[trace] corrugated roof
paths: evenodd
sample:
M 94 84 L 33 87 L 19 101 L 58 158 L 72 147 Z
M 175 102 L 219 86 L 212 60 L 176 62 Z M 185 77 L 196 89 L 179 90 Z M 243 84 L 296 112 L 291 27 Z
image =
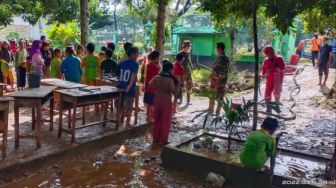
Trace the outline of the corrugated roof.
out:
M 180 28 L 176 28 L 173 30 L 173 34 L 216 34 L 214 33 L 219 34 L 223 32 L 220 32 L 216 31 L 213 27 L 178 27 Z

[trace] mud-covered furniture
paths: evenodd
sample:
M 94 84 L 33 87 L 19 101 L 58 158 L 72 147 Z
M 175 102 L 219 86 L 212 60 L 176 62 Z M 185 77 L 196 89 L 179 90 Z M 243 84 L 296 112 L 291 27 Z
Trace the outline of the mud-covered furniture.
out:
M 2 134 L 2 143 L 0 143 L 0 147 L 2 151 L 2 156 L 3 158 L 7 156 L 7 145 L 8 127 L 8 122 L 9 106 L 9 102 L 14 99 L 7 97 L 0 97 L 0 134 Z
M 1 83 L 0 84 L 0 97 L 2 97 L 5 89 L 6 89 L 7 84 Z
M 54 91 L 60 95 L 60 103 L 59 124 L 58 137 L 61 138 L 63 131 L 71 135 L 71 143 L 75 142 L 75 135 L 76 129 L 79 129 L 94 125 L 101 124 L 106 125 L 106 123 L 111 121 L 116 123 L 116 130 L 119 126 L 119 117 L 120 116 L 116 115 L 116 119 L 107 119 L 107 107 L 111 100 L 116 99 L 121 99 L 121 93 L 116 87 L 108 86 L 98 86 L 100 87 L 89 86 L 91 87 L 72 89 L 68 89 L 56 90 Z M 84 124 L 80 126 L 76 126 L 76 108 L 91 105 L 96 105 L 101 103 L 103 107 L 103 120 L 94 123 Z M 70 127 L 66 128 L 63 127 L 63 110 L 68 110 L 72 108 L 72 117 L 68 119 L 71 123 L 70 122 Z M 119 114 L 118 109 L 121 108 L 117 108 L 117 114 Z
M 43 122 L 49 122 L 50 126 L 50 130 L 53 130 L 53 115 L 54 111 L 53 109 L 54 105 L 53 98 L 53 91 L 58 87 L 52 86 L 42 86 L 38 88 L 27 88 L 14 93 L 13 95 L 14 99 L 14 105 L 15 137 L 15 147 L 18 148 L 20 139 L 36 139 L 36 144 L 37 148 L 41 148 L 41 136 L 42 138 L 41 130 L 41 126 Z M 19 119 L 20 115 L 19 114 L 19 108 L 32 108 L 32 132 L 28 134 L 21 135 L 19 130 L 20 126 Z M 44 120 L 42 117 L 42 106 L 48 102 L 50 103 L 49 118 Z

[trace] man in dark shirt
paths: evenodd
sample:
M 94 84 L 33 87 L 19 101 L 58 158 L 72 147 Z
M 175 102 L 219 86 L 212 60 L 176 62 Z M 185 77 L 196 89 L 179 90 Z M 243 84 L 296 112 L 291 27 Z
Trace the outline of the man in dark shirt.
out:
M 216 60 L 211 74 L 209 78 L 211 83 L 210 87 L 215 93 L 216 100 L 217 99 L 223 99 L 225 93 L 225 89 L 228 78 L 229 68 L 230 63 L 229 59 L 225 54 L 225 46 L 223 42 L 216 43 L 217 47 L 217 52 L 218 56 Z M 213 99 L 209 99 L 209 106 L 208 111 L 213 114 L 215 105 L 215 100 Z M 217 117 L 220 113 L 221 108 L 220 104 L 218 104 L 216 110 Z
M 328 78 L 329 71 L 329 67 L 331 64 L 333 55 L 332 54 L 332 46 L 331 46 L 327 43 L 328 41 L 328 37 L 326 36 L 323 37 L 322 45 L 319 51 L 318 60 L 318 65 L 319 81 L 319 85 L 326 86 L 326 82 Z M 322 79 L 324 73 L 324 80 L 322 85 Z
M 115 71 L 117 66 L 117 64 L 113 59 L 112 61 L 113 51 L 111 49 L 107 49 L 105 53 L 106 55 L 106 59 L 102 61 L 101 66 L 102 77 L 105 74 L 109 74 L 113 76 L 115 75 Z

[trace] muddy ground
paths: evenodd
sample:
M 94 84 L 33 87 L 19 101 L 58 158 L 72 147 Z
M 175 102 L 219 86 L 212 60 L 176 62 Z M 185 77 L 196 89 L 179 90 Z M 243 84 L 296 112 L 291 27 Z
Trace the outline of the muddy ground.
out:
M 201 179 L 183 174 L 170 169 L 165 169 L 160 166 L 160 152 L 163 146 L 153 145 L 151 143 L 150 129 L 146 134 L 133 139 L 129 139 L 120 144 L 110 146 L 98 151 L 94 150 L 81 153 L 71 158 L 62 159 L 57 163 L 47 165 L 42 168 L 32 171 L 28 169 L 23 177 L 15 179 L 3 179 L 1 183 L 2 187 L 202 187 L 203 183 Z M 335 109 L 328 106 L 323 93 L 327 93 L 327 88 L 320 88 L 317 84 L 317 69 L 307 65 L 304 70 L 297 78 L 302 91 L 295 98 L 297 104 L 293 109 L 296 114 L 296 119 L 288 121 L 281 121 L 281 129 L 277 132 L 284 131 L 288 133 L 280 140 L 280 146 L 286 148 L 322 156 L 328 157 L 332 154 L 336 136 L 336 118 Z M 182 105 L 179 109 L 170 134 L 170 141 L 173 145 L 181 142 L 187 140 L 198 133 L 202 129 L 203 119 L 199 118 L 192 122 L 190 121 L 199 111 L 207 109 L 207 99 L 200 97 L 194 97 L 190 106 Z M 282 101 L 283 105 L 281 115 L 287 117 L 292 115 L 288 110 L 293 101 L 289 100 L 289 96 L 290 92 L 295 86 L 293 82 L 293 76 L 286 76 L 284 86 Z M 245 91 L 233 97 L 238 98 L 244 96 L 245 99 L 252 99 L 252 91 Z M 327 85 L 330 88 L 335 78 L 335 70 L 331 70 L 329 81 Z M 215 132 L 226 134 L 220 125 L 210 130 Z M 251 129 L 251 123 L 245 125 L 244 129 Z M 260 115 L 260 122 L 264 116 Z M 261 89 L 263 92 L 263 84 L 261 84 Z

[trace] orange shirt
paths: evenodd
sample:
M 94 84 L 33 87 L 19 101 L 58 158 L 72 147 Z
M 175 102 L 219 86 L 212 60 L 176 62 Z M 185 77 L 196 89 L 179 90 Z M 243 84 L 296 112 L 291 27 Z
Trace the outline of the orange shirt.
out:
M 319 51 L 319 48 L 321 44 L 321 39 L 319 38 L 313 38 L 311 41 L 311 51 Z

